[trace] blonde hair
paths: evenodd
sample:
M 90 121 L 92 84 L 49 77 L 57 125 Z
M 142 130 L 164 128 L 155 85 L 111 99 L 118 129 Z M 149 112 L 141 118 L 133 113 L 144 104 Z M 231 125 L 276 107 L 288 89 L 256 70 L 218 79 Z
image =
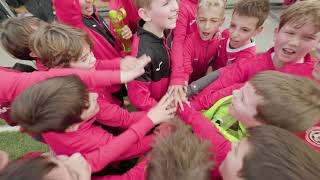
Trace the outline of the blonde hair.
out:
M 223 0 L 199 0 L 198 3 L 198 9 L 202 8 L 203 7 L 208 7 L 206 8 L 213 7 L 220 7 L 224 9 L 225 5 L 225 1 Z
M 81 56 L 83 50 L 83 46 L 86 42 L 91 48 L 92 42 L 87 33 L 86 33 L 80 29 L 74 28 L 70 26 L 58 23 L 53 23 L 51 24 L 47 24 L 39 27 L 39 29 L 34 33 L 32 35 L 29 42 L 30 49 L 35 53 L 37 57 L 39 57 L 42 63 L 49 68 L 52 68 L 57 66 L 64 67 L 69 67 L 71 61 L 77 61 Z
M 263 104 L 258 105 L 256 119 L 272 125 L 277 126 L 290 131 L 303 131 L 313 126 L 320 118 L 320 87 L 317 83 L 305 78 L 287 74 L 274 71 L 266 71 L 257 74 L 257 75 L 250 79 L 250 83 L 254 88 L 257 94 L 263 97 Z
M 170 180 L 205 180 L 210 179 L 210 173 L 213 167 L 212 155 L 209 151 L 210 145 L 206 140 L 201 139 L 192 133 L 191 129 L 179 119 L 176 119 L 173 124 L 175 130 L 169 137 L 165 138 L 157 137 L 156 142 L 151 152 L 150 161 L 147 167 L 147 180 L 161 180 L 165 179 Z
M 279 29 L 281 29 L 285 24 L 290 23 L 295 24 L 298 29 L 307 23 L 309 23 L 311 19 L 311 21 L 314 25 L 316 29 L 316 33 L 320 31 L 320 1 L 318 0 L 310 0 L 306 1 L 301 1 L 297 2 L 284 11 L 280 17 Z

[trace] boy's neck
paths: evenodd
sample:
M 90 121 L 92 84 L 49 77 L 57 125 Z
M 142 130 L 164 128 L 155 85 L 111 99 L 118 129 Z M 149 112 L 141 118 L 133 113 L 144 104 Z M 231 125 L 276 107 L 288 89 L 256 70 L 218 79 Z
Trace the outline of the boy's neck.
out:
M 143 24 L 143 29 L 152 33 L 158 37 L 161 38 L 164 36 L 164 29 L 161 28 L 155 25 L 151 22 L 145 22 L 144 26 Z
M 279 61 L 277 55 L 273 52 L 271 55 L 272 61 L 275 68 L 278 69 L 282 68 L 288 64 L 289 63 L 286 63 Z M 294 61 L 294 63 L 304 63 L 304 58 L 301 59 L 297 61 Z
M 247 42 L 240 47 L 235 48 L 231 46 L 230 42 L 229 44 L 229 48 L 232 49 L 238 49 L 246 46 L 251 43 L 252 43 L 252 39 L 249 39 Z

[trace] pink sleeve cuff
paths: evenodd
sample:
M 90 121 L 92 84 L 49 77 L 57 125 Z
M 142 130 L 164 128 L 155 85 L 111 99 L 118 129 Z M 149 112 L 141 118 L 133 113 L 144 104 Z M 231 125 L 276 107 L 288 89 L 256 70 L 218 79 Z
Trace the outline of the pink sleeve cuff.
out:
M 139 140 L 140 140 L 145 136 L 147 132 L 153 128 L 154 126 L 153 122 L 149 119 L 147 115 L 143 117 L 144 118 L 140 120 L 136 123 L 132 125 L 129 129 L 131 129 L 136 133 L 139 138 Z

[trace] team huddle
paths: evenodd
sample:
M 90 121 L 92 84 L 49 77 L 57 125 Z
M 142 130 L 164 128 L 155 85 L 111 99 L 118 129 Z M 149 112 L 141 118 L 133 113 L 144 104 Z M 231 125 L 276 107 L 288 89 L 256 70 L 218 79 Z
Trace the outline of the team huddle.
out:
M 270 5 L 269 0 L 237 0 L 234 6 L 228 28 L 222 29 L 225 18 L 226 0 L 110 0 L 108 7 L 118 13 L 120 27 L 114 23 L 117 17 L 110 14 L 110 23 L 101 17 L 92 0 L 52 0 L 56 18 L 55 22 L 47 23 L 35 17 L 13 17 L 2 22 L 0 40 L 4 49 L 15 58 L 34 61 L 37 69 L 14 68 L 0 68 L 1 83 L 0 92 L 0 118 L 12 126 L 20 126 L 20 131 L 49 146 L 49 152 L 40 152 L 28 154 L 20 159 L 10 162 L 6 153 L 0 150 L 0 180 L 34 179 L 125 180 L 143 179 L 154 180 L 194 180 L 220 179 L 229 180 L 247 180 L 264 179 L 268 180 L 299 179 L 316 180 L 320 178 L 320 41 L 320 0 L 298 1 L 284 9 L 273 37 L 269 37 L 273 44 L 267 52 L 257 53 L 254 37 L 262 33 L 265 20 L 269 17 Z M 133 106 L 134 110 L 128 110 L 128 106 Z

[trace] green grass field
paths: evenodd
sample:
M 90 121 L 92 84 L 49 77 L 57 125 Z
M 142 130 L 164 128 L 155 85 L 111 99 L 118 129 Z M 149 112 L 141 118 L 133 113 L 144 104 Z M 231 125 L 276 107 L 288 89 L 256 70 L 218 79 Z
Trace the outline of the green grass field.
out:
M 17 132 L 0 132 L 0 149 L 7 152 L 9 155 L 11 160 L 12 159 L 16 159 L 30 152 L 47 152 L 48 150 L 47 146 L 44 144 L 34 140 L 28 135 L 23 133 Z M 6 122 L 5 124 L 0 118 L 0 128 L 6 126 Z
M 0 132 L 0 150 L 7 151 L 5 152 L 9 153 L 10 159 L 16 159 L 30 152 L 46 152 L 48 151 L 48 147 L 44 144 L 33 139 L 28 135 L 23 133 L 17 132 Z M 136 111 L 136 109 L 131 105 L 130 105 L 126 107 L 129 112 Z M 0 121 L 0 129 L 5 126 L 7 125 L 1 118 Z M 128 97 L 124 99 L 128 100 Z

